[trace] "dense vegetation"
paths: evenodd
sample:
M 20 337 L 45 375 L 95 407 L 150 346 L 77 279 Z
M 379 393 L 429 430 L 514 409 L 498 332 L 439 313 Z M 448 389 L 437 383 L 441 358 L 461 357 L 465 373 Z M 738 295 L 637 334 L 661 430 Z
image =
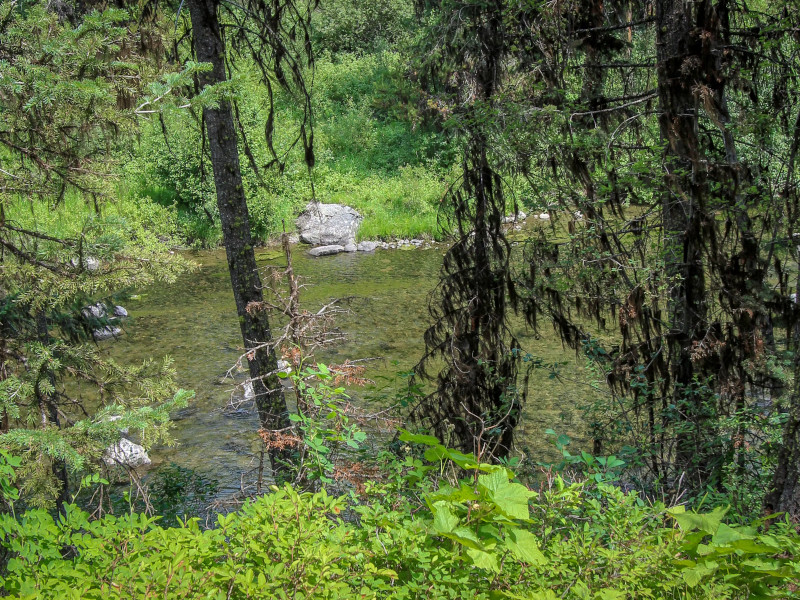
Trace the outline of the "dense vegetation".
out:
M 792 598 L 800 586 L 800 324 L 800 247 L 796 244 L 800 181 L 800 5 L 701 0 L 518 2 L 511 1 L 293 0 L 105 4 L 0 0 L 0 536 L 3 592 L 20 597 L 305 598 Z M 170 413 L 186 405 L 192 393 L 177 389 L 169 360 L 130 366 L 104 359 L 94 343 L 119 325 L 118 295 L 191 269 L 175 248 L 225 246 L 244 349 L 238 365 L 249 370 L 263 441 L 257 494 L 231 513 L 169 521 L 168 489 L 109 459 L 107 448 L 131 429 L 145 447 L 169 442 Z M 335 338 L 334 303 L 317 313 L 303 309 L 287 236 L 281 238 L 287 265 L 260 279 L 253 246 L 277 237 L 311 199 L 348 204 L 364 214 L 361 238 L 434 236 L 448 241 L 422 358 L 398 415 L 367 415 L 351 403 L 343 386 L 364 381 L 361 365 L 317 365 L 313 350 Z M 567 437 L 549 430 L 563 459 L 556 465 L 519 460 L 515 436 L 528 390 L 527 374 L 542 362 L 515 337 L 512 320 L 553 327 L 608 395 L 585 410 L 593 444 L 572 454 Z M 548 226 L 515 250 L 506 219 L 522 210 L 546 211 Z M 292 393 L 280 386 L 279 355 L 292 369 Z M 274 314 L 289 322 L 282 334 L 269 329 Z M 394 436 L 379 452 L 367 442 Z M 261 495 L 264 472 L 277 484 Z M 402 430 L 404 418 L 421 433 Z
M 301 493 L 289 486 L 274 489 L 234 513 L 218 516 L 210 529 L 202 528 L 196 519 L 182 520 L 170 527 L 138 512 L 94 520 L 75 505 L 68 505 L 57 519 L 43 511 L 29 511 L 18 520 L 7 514 L 0 521 L 5 547 L 13 552 L 3 589 L 21 598 L 517 598 L 548 600 L 558 598 L 795 598 L 793 583 L 800 574 L 793 558 L 800 549 L 800 537 L 789 522 L 776 522 L 764 533 L 761 521 L 748 526 L 726 525 L 723 507 L 701 514 L 649 503 L 602 480 L 568 485 L 559 475 L 551 475 L 538 493 L 515 481 L 514 473 L 505 467 L 478 463 L 473 456 L 446 449 L 433 438 L 403 434 L 403 441 L 427 447 L 423 458 L 408 448 L 405 460 L 390 457 L 375 480 L 359 485 L 359 495 L 331 496 L 324 491 Z M 5 481 L 6 497 L 15 492 Z M 426 472 L 443 473 L 432 481 Z

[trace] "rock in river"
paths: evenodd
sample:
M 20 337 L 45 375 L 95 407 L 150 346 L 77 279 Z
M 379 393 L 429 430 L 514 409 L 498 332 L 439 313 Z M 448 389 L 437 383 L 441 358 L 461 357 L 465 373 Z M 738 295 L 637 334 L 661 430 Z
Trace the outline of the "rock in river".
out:
M 332 245 L 345 246 L 355 242 L 356 233 L 362 219 L 361 215 L 351 207 L 335 204 L 323 204 L 316 202 L 310 202 L 298 217 L 296 223 L 300 236 L 300 241 L 307 244 L 327 246 Z
M 371 252 L 375 250 L 379 246 L 379 242 L 369 241 L 363 241 L 358 243 L 357 247 L 358 251 L 365 252 Z
M 82 308 L 82 315 L 87 319 L 103 319 L 108 318 L 108 325 L 96 328 L 91 332 L 96 341 L 100 341 L 116 337 L 122 334 L 122 329 L 114 324 L 128 316 L 128 312 L 124 307 L 117 305 L 113 307 L 112 316 L 109 317 L 109 309 L 102 301 Z
M 126 438 L 121 438 L 117 443 L 107 448 L 103 458 L 104 462 L 110 466 L 121 464 L 134 468 L 145 465 L 149 465 L 151 461 L 144 447 L 131 441 Z
M 327 245 L 314 248 L 308 251 L 309 254 L 316 257 L 337 254 L 345 250 L 345 247 L 341 245 Z

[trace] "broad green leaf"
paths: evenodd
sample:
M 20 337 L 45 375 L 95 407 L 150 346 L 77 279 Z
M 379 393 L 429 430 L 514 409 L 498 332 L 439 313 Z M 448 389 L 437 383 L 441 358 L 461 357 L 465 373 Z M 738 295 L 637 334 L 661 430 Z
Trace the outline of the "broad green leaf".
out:
M 451 533 L 459 525 L 459 520 L 457 516 L 452 513 L 448 504 L 442 500 L 434 503 L 432 508 L 434 515 L 433 525 L 435 530 L 440 533 Z
M 682 574 L 683 578 L 689 587 L 694 587 L 698 585 L 702 579 L 712 572 L 702 564 L 698 564 L 693 568 L 683 569 Z
M 453 540 L 468 548 L 486 551 L 486 546 L 480 542 L 474 531 L 466 527 L 455 527 L 451 533 L 442 532 L 443 536 Z
M 473 501 L 479 498 L 470 485 L 466 483 L 462 482 L 458 489 L 448 486 L 443 486 L 438 490 L 428 495 L 428 499 L 432 502 L 442 500 L 457 503 L 469 501 Z
M 718 529 L 722 519 L 728 511 L 730 507 L 718 507 L 708 513 L 704 513 L 684 512 L 683 506 L 679 511 L 676 507 L 667 511 L 678 523 L 681 528 L 687 531 L 699 530 L 714 534 Z
M 623 600 L 627 598 L 627 594 L 623 591 L 608 589 L 603 589 L 595 594 L 595 598 L 599 600 Z
M 748 539 L 752 539 L 753 536 L 743 535 L 740 531 L 729 526 L 724 523 L 721 523 L 718 528 L 712 539 L 712 544 L 722 545 L 726 545 L 739 540 Z
M 477 567 L 489 570 L 496 573 L 499 572 L 499 567 L 496 554 L 495 554 L 475 549 L 468 549 L 467 553 Z
M 480 475 L 478 481 L 479 485 L 491 492 L 495 492 L 499 490 L 504 486 L 508 484 L 508 478 L 504 472 L 498 469 L 485 475 Z
M 487 491 L 489 497 L 503 514 L 508 518 L 521 519 L 529 519 L 528 500 L 536 494 L 529 490 L 524 485 L 509 482 L 505 470 L 497 470 L 485 475 L 481 475 L 478 480 L 479 486 Z
M 515 557 L 521 561 L 529 564 L 539 566 L 547 564 L 547 559 L 539 550 L 537 538 L 531 533 L 527 531 L 515 528 L 507 530 L 507 534 L 506 545 Z
M 407 442 L 417 443 L 430 446 L 436 446 L 441 444 L 439 440 L 434 436 L 419 434 L 413 434 L 403 429 L 399 437 L 400 441 Z
M 773 554 L 782 550 L 779 546 L 773 546 L 775 545 L 761 543 L 761 540 L 752 540 L 744 539 L 742 540 L 738 540 L 732 543 L 731 547 L 738 551 L 739 551 L 749 554 Z

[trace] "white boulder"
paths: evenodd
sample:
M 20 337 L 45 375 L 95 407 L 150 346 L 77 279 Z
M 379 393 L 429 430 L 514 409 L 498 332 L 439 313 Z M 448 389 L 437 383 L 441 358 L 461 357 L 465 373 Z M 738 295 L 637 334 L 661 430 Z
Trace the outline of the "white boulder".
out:
M 144 447 L 131 441 L 126 438 L 121 438 L 117 443 L 107 448 L 103 458 L 104 462 L 110 466 L 121 464 L 133 468 L 151 464 L 151 461 Z
M 361 215 L 351 207 L 337 204 L 323 204 L 316 202 L 310 202 L 296 220 L 301 242 L 309 244 L 325 246 L 336 245 L 344 246 L 355 242 L 356 233 L 362 219 Z

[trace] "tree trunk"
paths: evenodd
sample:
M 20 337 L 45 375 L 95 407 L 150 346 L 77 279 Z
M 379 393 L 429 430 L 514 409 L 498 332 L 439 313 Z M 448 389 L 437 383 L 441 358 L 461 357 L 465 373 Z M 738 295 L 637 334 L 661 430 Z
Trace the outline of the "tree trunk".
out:
M 797 382 L 800 375 L 800 359 L 795 359 L 795 384 L 790 403 L 788 420 L 784 428 L 782 443 L 778 453 L 777 465 L 773 478 L 771 487 L 764 500 L 764 509 L 770 513 L 779 511 L 788 513 L 792 519 L 796 521 L 800 520 L 800 387 Z
M 252 350 L 261 344 L 271 341 L 271 334 L 266 311 L 255 309 L 263 300 L 261 282 L 256 263 L 248 213 L 240 169 L 238 146 L 231 104 L 222 100 L 217 108 L 205 107 L 203 112 L 212 163 L 223 237 L 236 307 L 245 348 L 248 353 L 248 364 L 262 428 L 279 429 L 289 425 L 286 406 L 277 372 L 277 363 L 274 349 Z M 213 70 L 199 74 L 200 88 L 226 82 L 225 47 L 220 32 L 216 0 L 189 0 L 188 5 L 192 24 L 195 53 L 198 61 L 212 64 Z
M 705 479 L 696 471 L 703 468 L 702 449 L 698 445 L 698 431 L 702 426 L 702 410 L 698 405 L 703 399 L 694 396 L 694 368 L 691 358 L 692 342 L 696 340 L 705 320 L 705 299 L 706 288 L 702 261 L 699 229 L 703 210 L 704 172 L 697 166 L 700 159 L 700 146 L 697 135 L 697 107 L 691 88 L 693 82 L 683 74 L 692 58 L 693 5 L 682 0 L 660 0 L 656 7 L 658 96 L 661 114 L 659 120 L 662 139 L 668 143 L 664 158 L 665 188 L 662 206 L 665 272 L 670 288 L 668 303 L 669 332 L 667 341 L 669 357 L 672 395 L 671 402 L 681 423 L 676 441 L 676 470 L 698 475 L 691 484 L 698 484 Z

